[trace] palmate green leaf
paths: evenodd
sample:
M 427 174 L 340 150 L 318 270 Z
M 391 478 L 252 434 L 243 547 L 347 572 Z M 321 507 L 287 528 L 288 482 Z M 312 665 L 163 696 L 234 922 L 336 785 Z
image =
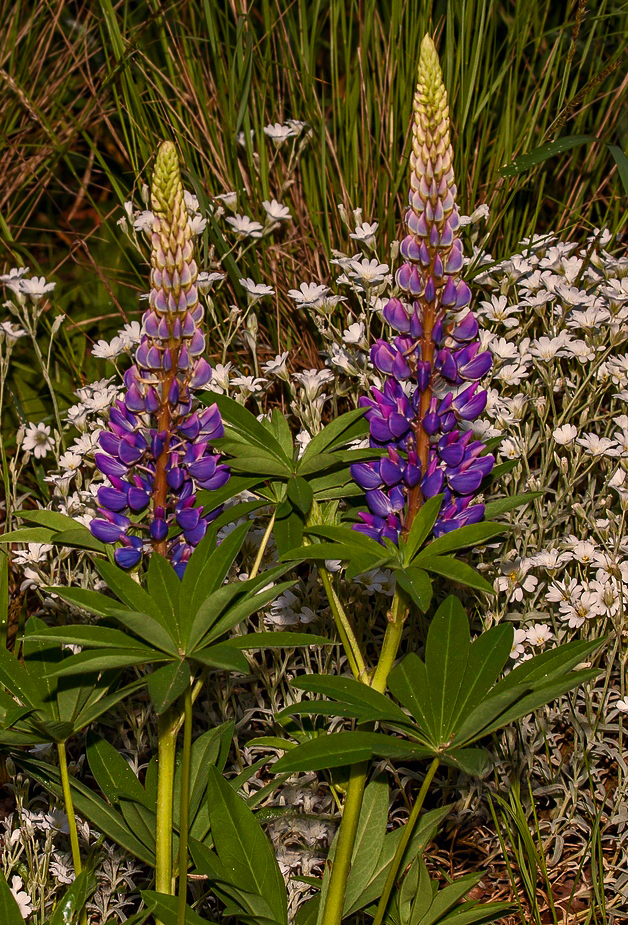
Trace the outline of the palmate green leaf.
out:
M 419 745 L 377 733 L 357 731 L 358 732 L 341 732 L 323 736 L 304 742 L 282 757 L 273 767 L 274 773 L 320 770 L 348 765 L 378 757 L 385 757 L 403 759 L 433 757 L 433 750 Z
M 57 903 L 47 925 L 71 925 L 77 921 L 87 902 L 96 890 L 97 883 L 95 875 L 92 869 L 87 868 L 81 872 Z
M 427 636 L 425 656 L 425 663 L 434 723 L 433 731 L 437 742 L 446 741 L 451 727 L 451 718 L 460 690 L 467 664 L 470 641 L 469 622 L 465 611 L 459 599 L 450 594 L 437 610 L 431 622 Z
M 185 691 L 191 683 L 190 668 L 186 660 L 178 660 L 169 663 L 151 672 L 147 678 L 147 687 L 150 698 L 157 715 L 164 713 Z
M 155 861 L 154 852 L 146 847 L 126 824 L 122 816 L 80 781 L 70 778 L 74 806 L 77 813 L 87 819 L 98 829 L 119 845 L 144 863 L 154 867 Z M 15 762 L 50 792 L 59 799 L 63 798 L 62 789 L 58 769 L 47 763 L 40 761 L 21 752 L 14 755 Z
M 413 561 L 414 565 L 422 564 L 423 559 L 441 555 L 453 551 L 472 546 L 481 545 L 493 538 L 503 533 L 508 529 L 508 525 L 482 522 L 461 527 L 435 539 L 416 555 Z
M 24 919 L 21 913 L 20 908 L 9 887 L 2 872 L 0 872 L 0 921 L 5 925 L 24 925 Z
M 496 593 L 492 585 L 483 578 L 477 571 L 467 564 L 450 556 L 439 555 L 432 556 L 422 556 L 415 558 L 414 562 L 426 570 L 450 579 L 463 585 L 492 595 Z
M 275 856 L 274 849 L 250 810 L 216 769 L 210 767 L 209 774 L 207 796 L 210 813 L 211 827 L 216 853 L 238 889 L 263 897 L 273 913 L 274 921 L 280 925 L 287 925 L 287 905 L 285 884 Z
M 438 516 L 444 495 L 440 493 L 426 501 L 419 510 L 413 522 L 409 533 L 405 542 L 404 553 L 404 562 L 407 566 L 419 550 L 431 532 Z
M 368 432 L 368 423 L 364 418 L 366 409 L 360 408 L 342 414 L 326 425 L 320 433 L 314 436 L 306 448 L 299 462 L 303 464 L 315 459 L 321 454 L 334 447 L 342 445 Z

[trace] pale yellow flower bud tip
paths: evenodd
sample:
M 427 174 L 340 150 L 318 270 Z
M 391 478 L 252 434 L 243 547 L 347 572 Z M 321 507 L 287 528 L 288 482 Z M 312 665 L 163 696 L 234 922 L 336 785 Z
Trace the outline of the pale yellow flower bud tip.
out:
M 442 78 L 440 64 L 438 54 L 432 38 L 428 33 L 423 38 L 421 45 L 419 64 L 419 83 L 422 83 L 426 89 L 438 85 L 442 82 Z

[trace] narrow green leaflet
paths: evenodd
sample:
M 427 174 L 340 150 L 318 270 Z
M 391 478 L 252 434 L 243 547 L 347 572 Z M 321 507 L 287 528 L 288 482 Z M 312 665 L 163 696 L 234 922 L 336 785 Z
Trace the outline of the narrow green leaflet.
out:
M 178 925 L 178 898 L 151 890 L 142 890 L 141 895 L 149 910 L 163 925 Z M 203 918 L 187 905 L 185 915 L 185 925 L 214 925 L 208 920 Z
M 149 808 L 155 808 L 135 774 L 126 760 L 111 743 L 90 731 L 87 736 L 86 755 L 89 766 L 99 788 L 107 799 L 112 803 L 117 803 L 121 795 L 144 804 Z
M 369 713 L 368 718 L 382 718 L 403 724 L 408 724 L 409 720 L 405 713 L 388 698 L 369 686 L 348 677 L 338 677 L 323 675 L 306 675 L 291 682 L 293 686 L 303 690 L 321 694 L 341 702 L 359 707 L 364 707 Z
M 220 411 L 223 421 L 228 427 L 227 438 L 222 438 L 228 441 L 229 437 L 229 430 L 234 430 L 236 435 L 240 435 L 249 444 L 253 443 L 268 450 L 274 456 L 285 464 L 290 465 L 292 461 L 286 455 L 280 443 L 274 438 L 269 429 L 257 420 L 256 416 L 234 400 L 225 395 L 216 394 L 212 396 Z M 217 445 L 222 441 L 216 441 Z
M 181 582 L 169 560 L 154 551 L 150 557 L 147 573 L 147 591 L 154 602 L 158 605 L 161 612 L 164 624 L 174 641 L 181 645 L 180 604 L 180 596 Z
M 415 518 L 405 543 L 404 562 L 408 565 L 419 550 L 431 532 L 439 513 L 444 495 L 439 494 L 427 500 L 423 504 Z
M 437 742 L 445 741 L 450 728 L 452 713 L 460 691 L 468 659 L 470 644 L 469 622 L 465 611 L 458 597 L 450 595 L 439 607 L 431 622 L 427 637 L 425 657 L 427 681 L 431 694 L 431 699 L 434 722 L 434 732 Z
M 191 680 L 189 664 L 184 660 L 171 662 L 151 672 L 147 678 L 147 688 L 157 716 L 164 713 L 185 691 L 190 686 Z
M 461 584 L 492 595 L 496 593 L 492 585 L 488 582 L 473 568 L 467 564 L 450 556 L 439 555 L 429 556 L 421 554 L 413 561 L 429 572 L 443 576 Z
M 277 925 L 287 925 L 287 904 L 285 886 L 271 843 L 261 829 L 252 812 L 217 770 L 210 768 L 207 795 L 213 838 L 216 852 L 225 870 L 228 870 L 233 884 L 246 892 L 263 897 L 270 907 Z
M 529 492 L 518 494 L 488 502 L 485 507 L 485 517 L 488 521 L 491 518 L 515 509 L 540 497 L 544 496 L 544 492 L 536 491 L 538 492 Z
M 333 447 L 340 446 L 368 432 L 368 422 L 364 419 L 365 409 L 361 408 L 344 413 L 326 425 L 320 433 L 314 436 L 306 448 L 300 461 L 301 464 L 309 462 Z
M 280 759 L 272 768 L 275 773 L 325 769 L 353 764 L 376 757 L 405 758 L 424 758 L 433 756 L 433 750 L 428 748 L 378 733 L 356 731 L 358 732 L 342 732 L 321 736 L 303 743 Z
M 429 558 L 468 547 L 483 544 L 489 540 L 504 533 L 508 529 L 507 525 L 483 522 L 460 527 L 435 539 L 416 555 L 413 561 L 413 565 L 419 565 L 424 558 Z
M 287 484 L 287 496 L 299 513 L 306 516 L 310 509 L 314 500 L 312 488 L 307 480 L 300 476 L 295 478 L 291 478 Z
M 426 613 L 432 600 L 433 594 L 432 582 L 427 572 L 423 569 L 410 566 L 403 568 L 395 569 L 395 577 L 397 582 L 407 593 L 422 612 Z

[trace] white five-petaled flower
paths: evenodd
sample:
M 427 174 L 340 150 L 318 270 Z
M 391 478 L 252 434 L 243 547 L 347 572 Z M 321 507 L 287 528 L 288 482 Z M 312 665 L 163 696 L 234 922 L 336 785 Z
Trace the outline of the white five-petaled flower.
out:
M 190 214 L 196 214 L 199 210 L 199 201 L 196 195 L 191 193 L 187 190 L 184 190 L 184 200 L 186 208 Z
M 383 283 L 389 270 L 388 264 L 380 264 L 376 258 L 370 259 L 365 258 L 361 260 L 355 259 L 351 260 L 349 276 L 365 285 L 377 285 Z
M 267 375 L 273 375 L 285 380 L 285 381 L 289 381 L 289 375 L 287 369 L 287 360 L 290 352 L 285 352 L 275 356 L 274 360 L 269 361 L 261 367 L 262 371 Z
M 14 555 L 13 563 L 20 566 L 38 564 L 45 561 L 48 555 L 54 547 L 48 544 L 34 543 L 29 543 L 27 550 L 21 550 Z
M 50 427 L 42 423 L 36 424 L 29 422 L 23 442 L 23 448 L 25 451 L 32 452 L 35 458 L 42 458 L 46 456 L 48 452 L 53 451 L 55 444 L 54 439 L 50 436 L 51 432 Z
M 356 226 L 354 232 L 349 235 L 351 239 L 362 241 L 367 244 L 371 244 L 375 241 L 375 237 L 379 224 L 378 222 L 370 223 L 365 222 Z
M 513 561 L 506 561 L 501 564 L 501 569 L 504 574 L 495 579 L 494 586 L 497 592 L 506 592 L 510 600 L 521 602 L 524 596 L 524 592 L 533 593 L 538 583 L 538 578 L 527 574 L 531 564 L 529 559 L 517 559 Z
M 628 698 L 623 698 L 616 701 L 614 705 L 620 713 L 628 713 Z
M 30 279 L 19 278 L 16 282 L 9 281 L 8 285 L 16 292 L 30 296 L 34 301 L 38 301 L 46 294 L 54 289 L 57 283 L 53 282 L 49 282 L 43 277 L 33 277 Z
M 238 235 L 245 237 L 249 237 L 257 239 L 262 237 L 263 227 L 259 222 L 253 221 L 249 216 L 237 214 L 227 217 L 226 221 Z
M 594 433 L 589 433 L 577 438 L 576 443 L 584 448 L 586 454 L 594 457 L 598 456 L 617 457 L 621 455 L 621 449 L 617 446 L 616 441 L 610 438 L 598 435 Z
M 576 426 L 571 424 L 565 424 L 554 430 L 552 435 L 555 442 L 560 445 L 568 446 L 573 444 L 578 434 L 578 430 Z
M 91 352 L 93 357 L 108 360 L 112 360 L 125 353 L 126 349 L 124 342 L 120 336 L 116 336 L 109 342 L 102 339 L 97 342 L 93 347 Z
M 288 296 L 292 299 L 302 308 L 319 306 L 326 297 L 329 292 L 329 288 L 327 286 L 314 283 L 304 283 L 300 284 L 299 289 L 293 289 L 288 291 Z
M 14 282 L 22 278 L 29 271 L 29 267 L 21 267 L 17 268 L 12 268 L 8 273 L 0 275 L 0 282 L 7 284 Z
M 550 639 L 555 637 L 548 625 L 538 623 L 528 629 L 526 634 L 528 643 L 533 646 L 545 646 Z
M 203 217 L 199 212 L 190 217 L 189 218 L 188 223 L 192 234 L 199 235 L 203 233 L 207 225 L 207 219 Z
M 148 233 L 152 233 L 154 222 L 154 213 L 149 210 L 144 210 L 137 214 L 133 221 L 133 228 L 137 231 Z
M 291 214 L 289 208 L 279 203 L 274 197 L 271 201 L 263 201 L 262 205 L 269 219 L 273 221 L 278 222 L 291 219 Z
M 363 322 L 359 321 L 351 324 L 343 333 L 343 341 L 347 344 L 354 345 L 352 344 L 359 345 L 364 344 L 365 332 L 365 327 Z
M 270 286 L 260 283 L 255 283 L 255 281 L 250 278 L 245 279 L 241 278 L 239 282 L 246 290 L 251 301 L 256 301 L 265 296 L 274 294 L 274 289 Z
M 508 301 L 506 296 L 491 296 L 491 302 L 483 301 L 476 310 L 476 314 L 480 314 L 488 320 L 498 322 L 509 328 L 513 328 L 519 326 L 519 318 L 509 317 L 522 311 L 522 307 L 518 305 L 508 306 Z
M 321 388 L 328 382 L 334 380 L 334 375 L 332 371 L 328 369 L 312 369 L 294 374 L 294 378 L 300 383 L 304 390 L 308 400 L 313 401 L 317 396 Z
M 295 137 L 299 131 L 294 124 L 289 124 L 283 125 L 277 122 L 276 123 L 263 127 L 263 132 L 277 144 L 281 144 L 290 137 Z

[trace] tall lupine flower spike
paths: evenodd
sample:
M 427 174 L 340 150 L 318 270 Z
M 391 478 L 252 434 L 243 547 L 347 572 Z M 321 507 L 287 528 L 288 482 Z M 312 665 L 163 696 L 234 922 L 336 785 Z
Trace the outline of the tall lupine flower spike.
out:
M 223 486 L 229 478 L 229 471 L 209 444 L 224 433 L 220 414 L 215 404 L 198 412 L 193 391 L 209 382 L 212 370 L 204 358 L 205 338 L 200 327 L 204 312 L 198 300 L 196 281 L 198 276 L 176 149 L 171 142 L 162 143 L 156 159 L 152 188 L 153 224 L 149 308 L 143 316 L 143 336 L 135 354 L 135 363 L 124 373 L 125 395 L 111 410 L 109 428 L 99 436 L 103 453 L 97 453 L 94 461 L 109 483 L 98 490 L 99 516 L 89 524 L 93 535 L 105 543 L 121 542 L 114 554 L 118 566 L 131 569 L 139 563 L 146 540 L 156 552 L 168 557 L 181 577 L 192 551 L 205 534 L 208 523 L 218 515 L 220 508 L 205 516 L 195 500 L 198 488 L 213 490 Z M 178 527 L 180 532 L 174 538 L 171 533 Z
M 480 350 L 477 321 L 469 307 L 472 292 L 460 276 L 463 264 L 449 128 L 449 110 L 437 53 L 433 41 L 427 34 L 422 42 L 413 112 L 409 208 L 405 220 L 408 232 L 399 249 L 404 261 L 395 278 L 401 296 L 390 299 L 382 311 L 385 319 L 397 335 L 390 342 L 378 339 L 371 349 L 371 361 L 384 378 L 383 388 L 372 388 L 372 398 L 362 397 L 360 404 L 367 407 L 372 447 L 387 448 L 388 458 L 352 466 L 352 476 L 365 490 L 369 509 L 356 529 L 380 541 L 388 538 L 395 543 L 407 533 L 424 500 L 444 491 L 444 500 L 434 528 L 435 536 L 483 519 L 484 505 L 471 503 L 483 478 L 491 471 L 495 460 L 462 424 L 474 420 L 486 407 L 486 392 L 477 385 L 493 364 L 491 354 Z

